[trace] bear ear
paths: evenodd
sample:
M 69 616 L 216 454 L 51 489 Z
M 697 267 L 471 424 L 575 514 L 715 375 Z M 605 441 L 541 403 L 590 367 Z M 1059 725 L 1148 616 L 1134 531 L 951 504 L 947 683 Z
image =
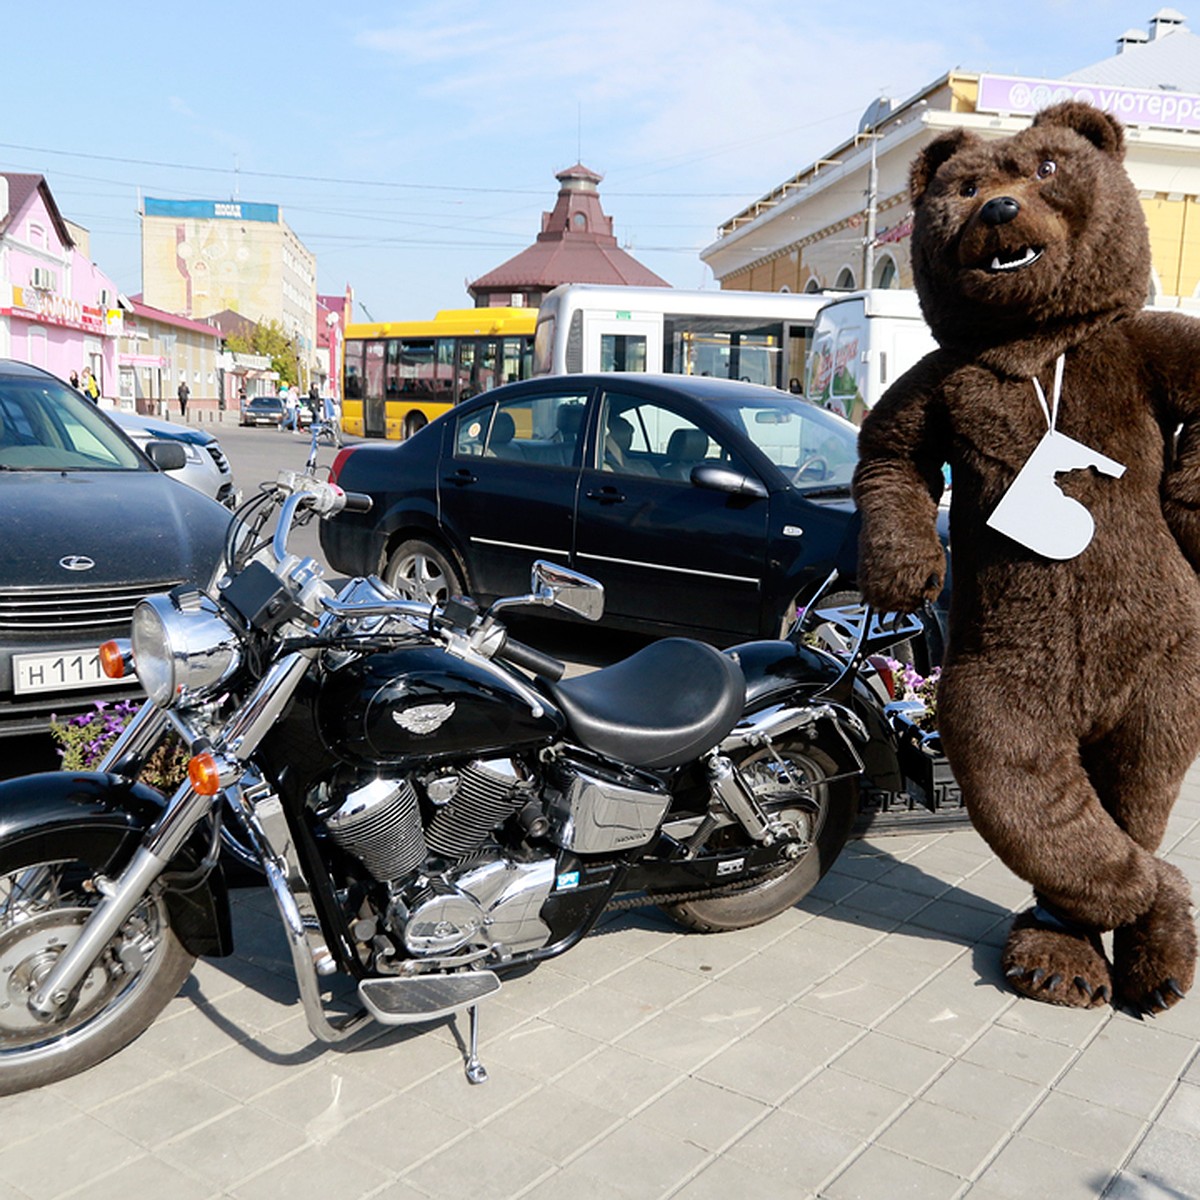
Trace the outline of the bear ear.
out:
M 939 168 L 962 148 L 977 143 L 978 139 L 971 133 L 962 129 L 955 129 L 939 136 L 923 149 L 914 160 L 910 169 L 910 197 L 914 204 L 920 200 Z
M 1034 127 L 1062 127 L 1074 131 L 1092 143 L 1096 148 L 1120 161 L 1124 155 L 1124 128 L 1119 121 L 1092 105 L 1077 101 L 1067 101 L 1045 109 L 1038 114 L 1033 123 Z

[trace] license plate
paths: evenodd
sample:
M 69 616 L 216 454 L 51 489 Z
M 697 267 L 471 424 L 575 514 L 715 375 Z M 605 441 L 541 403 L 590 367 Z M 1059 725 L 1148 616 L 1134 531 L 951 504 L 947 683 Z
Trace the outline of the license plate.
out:
M 19 694 L 59 691 L 127 682 L 106 677 L 100 666 L 98 650 L 75 650 L 54 653 L 15 655 L 12 660 L 13 667 L 14 693 Z

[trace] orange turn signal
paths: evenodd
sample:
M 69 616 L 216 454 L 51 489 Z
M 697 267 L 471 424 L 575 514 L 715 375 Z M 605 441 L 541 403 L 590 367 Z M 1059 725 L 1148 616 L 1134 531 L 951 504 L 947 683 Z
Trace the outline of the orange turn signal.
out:
M 190 784 L 197 794 L 209 796 L 217 794 L 221 790 L 220 773 L 216 759 L 211 753 L 203 752 L 192 757 L 188 764 L 188 775 Z
M 102 644 L 99 648 L 99 662 L 104 675 L 109 678 L 116 679 L 124 678 L 126 674 L 126 656 L 117 640 L 110 640 Z

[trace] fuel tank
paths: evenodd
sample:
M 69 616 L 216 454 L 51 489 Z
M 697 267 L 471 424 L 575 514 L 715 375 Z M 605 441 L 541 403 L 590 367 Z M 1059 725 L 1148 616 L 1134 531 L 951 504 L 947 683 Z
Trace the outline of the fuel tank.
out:
M 561 716 L 549 701 L 538 715 L 518 691 L 484 667 L 460 659 L 435 646 L 418 646 L 374 654 L 328 673 L 322 683 L 316 706 L 318 726 L 325 744 L 342 759 L 359 766 L 375 767 L 414 757 L 434 760 L 514 750 L 553 739 L 564 728 Z

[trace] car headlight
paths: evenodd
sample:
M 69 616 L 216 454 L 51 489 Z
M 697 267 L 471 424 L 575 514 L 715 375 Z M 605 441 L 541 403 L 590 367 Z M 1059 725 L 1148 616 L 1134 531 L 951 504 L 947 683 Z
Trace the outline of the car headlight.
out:
M 241 662 L 241 645 L 237 634 L 226 621 L 215 602 L 201 592 L 177 590 L 169 594 L 149 596 L 134 608 L 132 623 L 132 644 L 135 670 L 141 685 L 153 702 L 165 708 L 200 697 L 218 687 L 232 675 Z

